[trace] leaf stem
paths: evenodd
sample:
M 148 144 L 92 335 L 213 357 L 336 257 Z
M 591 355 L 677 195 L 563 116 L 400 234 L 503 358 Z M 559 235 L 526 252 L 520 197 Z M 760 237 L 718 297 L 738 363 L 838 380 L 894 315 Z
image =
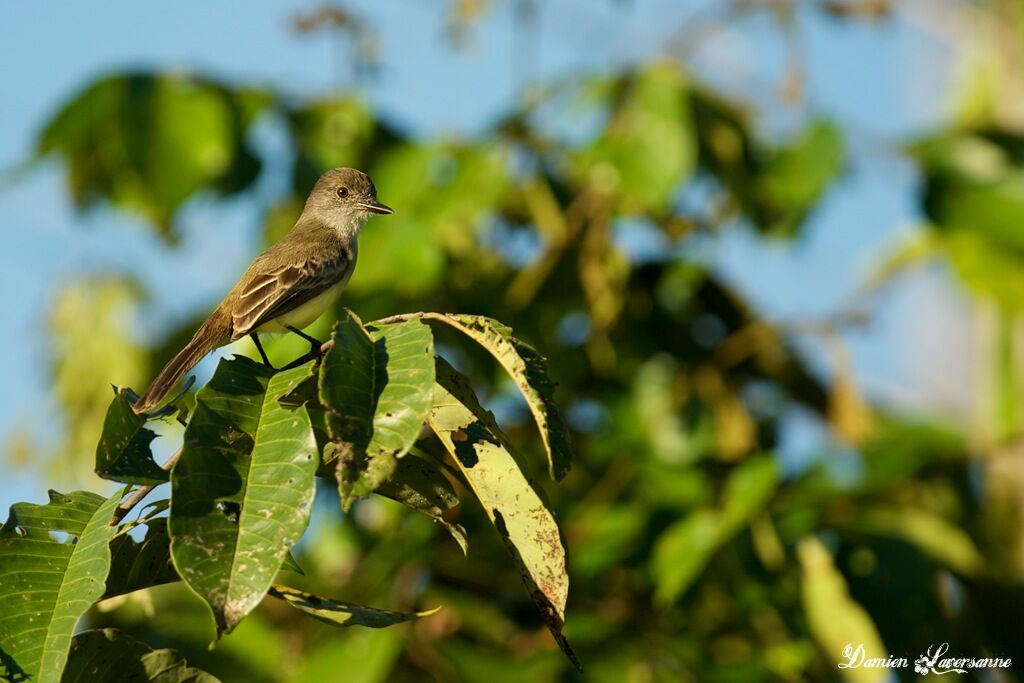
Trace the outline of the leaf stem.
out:
M 117 507 L 114 513 L 111 524 L 114 525 L 119 524 L 129 512 L 149 494 L 157 485 L 145 485 L 133 491 L 129 497 Z M 178 448 L 160 467 L 166 471 L 171 469 L 181 456 L 182 448 Z

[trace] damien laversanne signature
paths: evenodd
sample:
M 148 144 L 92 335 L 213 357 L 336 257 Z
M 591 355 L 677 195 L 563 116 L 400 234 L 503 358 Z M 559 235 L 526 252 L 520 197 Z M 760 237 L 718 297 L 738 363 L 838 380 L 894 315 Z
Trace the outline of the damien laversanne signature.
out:
M 933 674 L 942 675 L 950 673 L 966 673 L 971 669 L 984 669 L 1009 668 L 1012 664 L 1011 658 L 995 657 L 980 658 L 974 657 L 946 656 L 949 651 L 948 643 L 929 646 L 927 650 L 914 661 L 913 667 L 916 673 L 922 675 Z M 837 666 L 841 669 L 872 668 L 884 668 L 888 669 L 905 668 L 911 666 L 909 658 L 890 655 L 883 657 L 868 657 L 863 645 L 850 643 L 845 646 L 842 653 L 843 660 Z

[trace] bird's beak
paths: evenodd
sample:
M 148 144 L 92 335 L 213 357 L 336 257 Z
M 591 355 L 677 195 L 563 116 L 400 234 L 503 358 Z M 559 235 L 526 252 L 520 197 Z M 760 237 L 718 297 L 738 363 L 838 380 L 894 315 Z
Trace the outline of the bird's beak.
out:
M 359 202 L 358 206 L 372 213 L 385 215 L 394 213 L 393 209 L 375 199 L 365 202 Z

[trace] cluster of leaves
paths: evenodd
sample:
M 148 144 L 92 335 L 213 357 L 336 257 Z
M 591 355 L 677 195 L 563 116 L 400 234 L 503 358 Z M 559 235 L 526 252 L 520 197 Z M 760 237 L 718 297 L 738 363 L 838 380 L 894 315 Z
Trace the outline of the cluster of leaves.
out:
M 273 582 L 281 570 L 302 573 L 290 552 L 309 526 L 317 474 L 335 483 L 345 510 L 357 499 L 375 493 L 395 500 L 444 525 L 465 553 L 469 540 L 462 526 L 445 518 L 460 502 L 458 489 L 474 493 L 499 533 L 548 627 L 567 655 L 576 661 L 562 633 L 568 589 L 564 549 L 555 519 L 520 464 L 520 457 L 489 412 L 483 409 L 465 377 L 434 353 L 434 340 L 426 319 L 461 330 L 495 356 L 521 389 L 538 421 L 554 477 L 561 478 L 568 472 L 570 455 L 566 430 L 552 398 L 543 360 L 505 327 L 487 318 L 417 313 L 397 322 L 364 325 L 351 313 L 337 325 L 325 356 L 281 372 L 242 357 L 222 361 L 212 379 L 199 393 L 185 427 L 183 446 L 168 471 L 155 463 L 150 445 L 157 435 L 146 426 L 151 416 L 135 414 L 131 390 L 119 390 L 108 410 L 96 454 L 96 473 L 109 480 L 148 487 L 171 483 L 171 497 L 148 504 L 149 514 L 124 524 L 129 507 L 117 507 L 128 489 L 107 497 L 82 491 L 66 495 L 51 491 L 49 505 L 16 504 L 0 532 L 0 574 L 8 578 L 1 586 L 0 674 L 12 680 L 123 680 L 130 671 L 145 680 L 169 680 L 215 680 L 166 650 L 155 651 L 117 629 L 89 630 L 72 637 L 80 619 L 95 602 L 180 579 L 211 607 L 218 638 L 232 631 L 268 594 L 320 620 L 337 625 L 389 626 L 429 614 L 391 612 L 339 602 Z
M 748 230 L 767 239 L 800 239 L 806 221 L 845 165 L 841 132 L 827 120 L 812 120 L 783 142 L 761 140 L 744 109 L 699 85 L 674 63 L 654 62 L 616 73 L 551 83 L 538 98 L 474 140 L 416 139 L 390 125 L 353 96 L 300 100 L 279 93 L 178 75 L 116 75 L 95 83 L 64 107 L 42 134 L 40 152 L 66 158 L 73 194 L 151 216 L 169 241 L 178 234 L 174 217 L 189 196 L 238 193 L 254 183 L 251 124 L 262 117 L 283 126 L 293 183 L 265 215 L 266 242 L 287 230 L 315 177 L 327 166 L 352 165 L 371 173 L 384 200 L 398 210 L 386 229 L 367 226 L 345 304 L 371 320 L 398 310 L 453 310 L 493 315 L 544 351 L 557 374 L 576 453 L 573 471 L 547 498 L 536 486 L 526 505 L 562 519 L 572 558 L 573 601 L 566 628 L 592 680 L 834 680 L 837 655 L 846 643 L 909 658 L 934 642 L 954 642 L 965 652 L 1023 658 L 1015 624 L 1022 605 L 1015 493 L 990 484 L 1011 475 L 1012 460 L 982 463 L 957 430 L 887 414 L 866 402 L 847 378 L 828 381 L 807 369 L 785 329 L 761 317 L 702 257 L 705 238 L 726 230 Z M 409 432 L 402 413 L 369 415 L 350 362 L 377 364 L 376 343 L 398 333 L 397 321 L 361 327 L 347 317 L 337 334 L 346 340 L 320 367 L 345 394 L 330 397 L 304 373 L 273 376 L 279 415 L 308 416 L 324 473 L 350 513 L 313 525 L 294 551 L 310 594 L 344 594 L 360 604 L 445 604 L 438 614 L 390 629 L 351 631 L 342 639 L 267 599 L 210 653 L 201 634 L 209 614 L 175 585 L 146 591 L 89 616 L 91 626 L 121 629 L 144 641 L 172 645 L 208 672 L 249 681 L 319 681 L 342 669 L 365 680 L 558 681 L 572 669 L 551 644 L 531 597 L 507 591 L 529 556 L 507 561 L 508 539 L 525 532 L 501 508 L 504 493 L 467 474 L 465 457 L 496 477 L 528 477 L 529 463 L 507 444 L 526 444 L 536 422 L 554 475 L 564 474 L 559 434 L 535 358 L 501 328 L 477 319 L 430 315 L 438 345 L 503 419 L 504 438 L 443 364 L 415 368 L 436 387 L 425 402 L 431 442 Z M 234 534 L 240 499 L 214 509 L 202 502 L 222 484 L 246 479 L 235 469 L 214 472 L 185 452 L 199 425 L 223 420 L 229 401 L 212 402 L 200 391 L 172 486 L 202 483 L 194 503 L 183 502 L 177 533 L 203 536 L 207 520 Z M 205 92 L 224 124 L 178 131 L 197 140 L 125 117 L 140 109 L 139 93 L 160 91 L 162 98 Z M 833 430 L 823 452 L 802 462 L 780 448 L 780 436 L 795 417 Z M 198 587 L 226 628 L 264 588 L 238 585 L 229 601 L 216 585 Z M 456 506 L 447 489 L 427 495 L 410 481 L 436 481 L 438 469 L 483 501 L 482 511 Z M 176 177 L 177 194 L 167 200 L 139 160 L 154 157 Z M 154 367 L 167 360 L 196 325 L 187 320 L 149 353 Z M 245 368 L 261 411 L 273 381 L 253 365 L 237 359 L 224 367 Z M 557 607 L 562 599 L 542 571 L 523 576 Z M 217 167 L 194 163 L 201 140 L 222 151 Z M 260 442 L 238 427 L 224 457 Z M 475 538 L 468 563 L 457 544 L 437 542 L 442 534 Z M 103 118 L 90 115 L 95 91 L 112 93 Z M 295 357 L 298 344 L 285 338 L 270 349 L 272 357 Z M 192 563 L 201 544 L 174 550 L 175 566 Z M 928 207 L 949 204 L 937 171 Z M 532 376 L 525 406 L 508 378 Z M 114 377 L 95 375 L 77 383 L 101 392 Z M 386 496 L 411 504 L 428 515 L 405 515 Z M 480 347 L 448 344 L 460 332 L 481 342 Z M 345 400 L 341 418 L 323 407 Z M 1006 232 L 996 211 L 992 230 Z M 874 681 L 875 670 L 850 673 Z

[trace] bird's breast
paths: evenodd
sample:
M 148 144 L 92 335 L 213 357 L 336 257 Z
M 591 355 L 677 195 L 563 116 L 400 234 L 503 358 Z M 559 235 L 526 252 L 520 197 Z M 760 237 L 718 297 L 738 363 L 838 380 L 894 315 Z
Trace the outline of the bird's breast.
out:
M 257 331 L 262 332 L 282 332 L 287 331 L 287 327 L 294 327 L 298 329 L 302 329 L 313 323 L 317 318 L 334 305 L 340 296 L 348 280 L 347 276 L 336 284 L 315 297 L 295 308 L 262 325 Z

